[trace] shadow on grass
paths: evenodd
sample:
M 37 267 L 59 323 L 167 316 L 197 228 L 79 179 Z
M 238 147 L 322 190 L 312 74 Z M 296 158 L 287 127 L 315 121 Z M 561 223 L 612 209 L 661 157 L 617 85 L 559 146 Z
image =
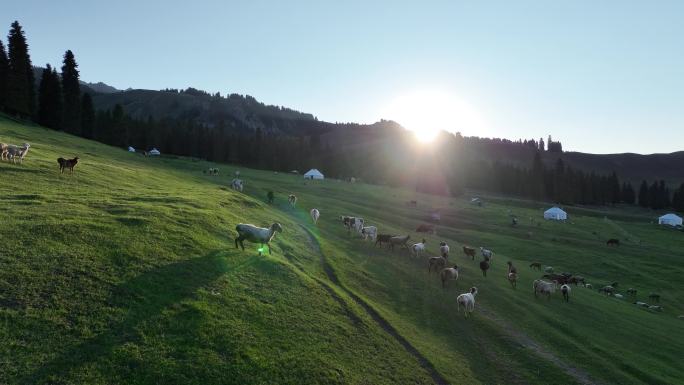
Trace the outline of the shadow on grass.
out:
M 127 314 L 119 323 L 115 324 L 107 331 L 68 348 L 33 372 L 20 380 L 21 384 L 58 383 L 70 382 L 65 378 L 72 370 L 92 362 L 110 353 L 118 346 L 137 339 L 136 328 L 142 323 L 158 315 L 171 306 L 193 296 L 199 288 L 206 286 L 223 275 L 246 267 L 254 263 L 258 258 L 252 257 L 230 266 L 218 251 L 205 256 L 193 258 L 172 263 L 147 271 L 115 288 L 110 301 L 116 307 L 127 309 Z

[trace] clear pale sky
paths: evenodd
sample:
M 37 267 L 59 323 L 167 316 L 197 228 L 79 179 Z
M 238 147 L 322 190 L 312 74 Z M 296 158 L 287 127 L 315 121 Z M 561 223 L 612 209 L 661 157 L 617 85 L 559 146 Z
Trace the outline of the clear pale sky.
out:
M 0 27 L 8 31 L 11 22 L 17 18 L 26 30 L 34 65 L 59 64 L 65 48 L 74 50 L 84 81 L 102 81 L 118 88 L 184 88 L 190 86 L 212 92 L 249 94 L 266 103 L 286 106 L 317 115 L 321 120 L 369 123 L 383 118 L 392 119 L 387 105 L 407 94 L 446 94 L 468 107 L 478 120 L 462 119 L 444 124 L 467 135 L 546 139 L 549 134 L 563 142 L 565 149 L 596 153 L 629 152 L 648 153 L 684 150 L 684 1 L 296 1 L 44 1 L 25 0 L 3 3 L 0 7 Z

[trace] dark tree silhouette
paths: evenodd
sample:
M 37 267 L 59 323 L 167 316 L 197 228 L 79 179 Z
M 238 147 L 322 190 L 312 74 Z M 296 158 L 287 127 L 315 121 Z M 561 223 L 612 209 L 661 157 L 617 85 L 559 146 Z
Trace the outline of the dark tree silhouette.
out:
M 95 126 L 95 112 L 91 95 L 88 93 L 84 93 L 82 97 L 81 110 L 81 135 L 86 138 L 91 139 L 93 138 Z
M 8 82 L 9 67 L 9 63 L 4 45 L 0 38 L 0 112 L 4 109 L 6 101 Z
M 53 129 L 59 129 L 61 125 L 62 109 L 62 92 L 59 77 L 55 69 L 53 69 L 48 63 L 43 71 L 38 92 L 38 110 L 37 123 Z
M 62 128 L 67 132 L 78 134 L 81 132 L 81 122 L 80 111 L 82 102 L 81 97 L 79 81 L 79 75 L 78 66 L 71 50 L 67 50 L 64 55 L 62 69 L 62 84 L 64 105 L 63 120 Z
M 24 31 L 16 20 L 12 25 L 8 37 L 8 53 L 9 69 L 7 81 L 7 92 L 5 102 L 6 109 L 10 112 L 24 118 L 30 118 L 34 115 L 35 102 L 34 76 Z

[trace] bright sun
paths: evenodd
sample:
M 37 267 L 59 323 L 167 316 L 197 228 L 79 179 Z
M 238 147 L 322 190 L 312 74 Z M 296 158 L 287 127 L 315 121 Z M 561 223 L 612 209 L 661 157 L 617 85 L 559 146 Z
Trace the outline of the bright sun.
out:
M 424 90 L 410 92 L 402 95 L 391 101 L 382 114 L 383 118 L 394 120 L 406 128 L 414 132 L 418 140 L 425 143 L 433 140 L 440 131 L 457 132 L 481 133 L 484 127 L 483 119 L 475 108 L 466 101 L 448 92 L 431 90 Z

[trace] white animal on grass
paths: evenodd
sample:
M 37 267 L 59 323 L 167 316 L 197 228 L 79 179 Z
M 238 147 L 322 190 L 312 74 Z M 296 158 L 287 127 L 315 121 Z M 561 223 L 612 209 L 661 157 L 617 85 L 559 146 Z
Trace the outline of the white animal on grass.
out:
M 314 224 L 317 224 L 317 222 L 320 216 L 320 213 L 318 209 L 314 208 L 310 210 L 310 214 Z
M 234 178 L 231 182 L 231 188 L 237 191 L 238 191 L 242 192 L 244 188 L 244 184 L 242 180 L 237 178 Z
M 550 299 L 551 294 L 555 291 L 555 287 L 554 283 L 541 280 L 542 279 L 536 279 L 533 283 L 534 294 L 536 298 L 538 294 L 542 294 L 547 296 L 547 299 Z
M 490 250 L 483 247 L 480 247 L 480 249 L 481 253 L 485 260 L 486 260 L 491 263 L 493 258 L 493 252 Z
M 2 155 L 8 159 L 11 159 L 13 163 L 17 163 L 15 162 L 19 159 L 19 163 L 22 163 L 24 158 L 28 152 L 31 144 L 25 143 L 21 146 L 13 145 L 8 145 L 6 151 L 5 149 Z
M 362 236 L 364 240 L 365 240 L 369 238 L 374 242 L 377 238 L 377 227 L 375 226 L 367 226 L 362 228 L 361 233 Z
M 243 241 L 247 240 L 253 243 L 260 243 L 259 255 L 262 255 L 263 248 L 264 244 L 268 245 L 269 253 L 270 255 L 271 253 L 270 241 L 274 238 L 276 232 L 283 232 L 282 226 L 278 223 L 274 223 L 268 228 L 262 228 L 249 224 L 237 224 L 236 229 L 238 236 L 235 240 L 235 247 L 238 248 L 238 242 L 244 252 L 244 246 Z
M 464 306 L 464 312 L 465 318 L 468 318 L 469 314 L 474 311 L 475 301 L 475 297 L 478 292 L 477 287 L 472 287 L 468 293 L 460 294 L 457 298 L 457 312 L 460 311 L 460 306 Z
M 426 240 L 422 238 L 422 242 L 414 244 L 411 247 L 411 251 L 414 257 L 416 257 L 420 255 L 425 251 L 426 247 Z
M 446 259 L 448 259 L 449 253 L 449 248 L 448 244 L 444 241 L 441 241 L 443 242 L 440 242 L 440 255 Z

